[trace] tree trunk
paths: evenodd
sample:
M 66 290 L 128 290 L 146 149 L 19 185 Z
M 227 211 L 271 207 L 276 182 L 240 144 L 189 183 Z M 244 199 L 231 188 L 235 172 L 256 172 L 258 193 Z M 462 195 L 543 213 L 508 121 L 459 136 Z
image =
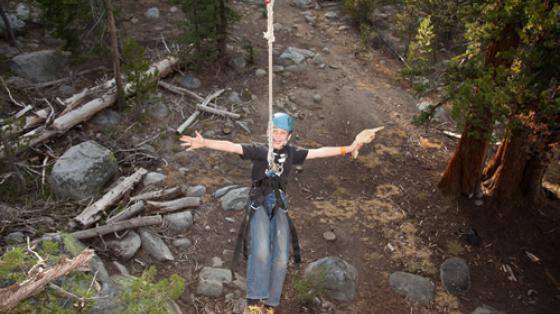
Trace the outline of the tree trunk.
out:
M 462 194 L 470 195 L 479 192 L 481 175 L 489 140 L 488 137 L 491 131 L 490 123 L 486 123 L 488 127 L 475 127 L 469 124 L 465 127 L 459 143 L 456 148 L 455 152 L 444 173 L 438 185 L 443 194 L 453 197 L 458 197 Z M 484 122 L 490 122 L 490 119 Z
M 218 17 L 217 22 L 218 20 L 217 27 L 217 43 L 219 54 L 219 59 L 223 59 L 225 57 L 226 49 L 227 27 L 226 5 L 225 4 L 226 0 L 218 0 Z
M 0 3 L 0 16 L 2 19 L 4 23 L 7 35 L 6 34 L 9 44 L 15 47 L 16 45 L 15 35 L 14 34 L 9 22 L 9 20 L 5 12 L 1 0 Z
M 105 0 L 105 5 L 107 13 L 107 20 L 108 28 L 111 38 L 111 42 L 113 67 L 114 77 L 116 82 L 117 92 L 117 106 L 121 108 L 124 104 L 125 95 L 122 78 L 120 66 L 120 58 L 117 31 L 115 24 L 113 13 L 112 0 Z
M 554 132 L 539 136 L 535 136 L 529 128 L 521 127 L 513 130 L 508 130 L 500 147 L 494 157 L 483 172 L 484 183 L 488 193 L 494 203 L 498 204 L 513 203 L 517 202 L 538 203 L 543 199 L 542 181 L 549 164 L 554 159 L 553 144 L 558 142 L 558 135 Z

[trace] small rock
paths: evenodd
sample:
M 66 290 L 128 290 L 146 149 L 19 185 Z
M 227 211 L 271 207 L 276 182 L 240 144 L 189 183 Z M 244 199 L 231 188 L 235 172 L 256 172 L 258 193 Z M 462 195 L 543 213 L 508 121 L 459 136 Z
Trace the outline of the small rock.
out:
M 235 218 L 231 217 L 225 217 L 225 219 L 226 221 L 231 223 L 235 223 L 236 219 L 235 221 Z
M 242 103 L 241 99 L 238 92 L 232 91 L 229 96 L 228 98 L 228 102 L 233 105 L 240 104 Z
M 164 223 L 167 227 L 169 231 L 170 231 L 174 234 L 178 234 L 186 232 L 193 224 L 193 217 L 191 211 L 185 211 L 176 213 L 169 214 L 164 216 Z
M 192 241 L 186 238 L 177 238 L 179 239 L 175 239 L 172 243 L 173 246 L 180 250 L 184 251 L 188 249 L 192 246 Z
M 197 89 L 201 87 L 201 81 L 197 78 L 189 74 L 182 76 L 179 79 L 179 85 L 180 85 L 185 88 L 190 89 Z
M 231 210 L 239 210 L 244 208 L 248 202 L 249 198 L 249 194 L 250 188 L 246 187 L 241 187 L 243 188 L 234 189 L 230 191 L 225 195 L 221 198 L 221 204 L 222 208 L 226 211 Z
M 14 245 L 24 243 L 26 242 L 26 236 L 21 232 L 17 231 L 9 234 L 5 236 L 5 240 L 8 245 Z
M 30 15 L 30 10 L 28 5 L 24 3 L 18 3 L 16 7 L 16 16 L 21 19 L 21 20 L 26 21 L 29 19 Z
M 178 8 L 176 6 L 173 6 L 168 10 L 172 13 L 178 12 Z
M 165 180 L 167 176 L 161 173 L 153 172 L 148 172 L 144 177 L 142 181 L 142 184 L 145 186 L 152 185 L 156 185 L 161 183 Z
M 231 64 L 238 70 L 239 70 L 243 69 L 247 67 L 247 61 L 245 57 L 243 56 L 236 56 L 231 60 Z
M 324 17 L 328 19 L 336 19 L 338 17 L 338 13 L 334 11 L 330 11 L 330 12 L 325 13 Z
M 471 314 L 505 314 L 505 312 L 499 311 L 492 307 L 487 305 L 483 305 L 481 306 L 476 308 Z
M 314 95 L 313 96 L 313 100 L 316 104 L 317 103 L 321 102 L 322 98 L 321 95 L 317 94 L 316 94 Z
M 147 229 L 142 227 L 139 232 L 142 240 L 142 247 L 148 254 L 154 258 L 159 261 L 170 261 L 175 260 L 171 252 L 167 246 L 161 238 Z
M 139 21 L 139 19 L 135 17 L 131 18 L 130 22 L 133 24 L 137 24 Z
M 160 12 L 158 8 L 156 7 L 152 7 L 147 10 L 144 15 L 145 15 L 145 17 L 152 19 L 158 19 L 160 16 Z
M 190 187 L 189 187 L 186 192 L 186 196 L 189 197 L 201 197 L 205 194 L 206 190 L 206 187 L 203 185 L 198 185 Z
M 392 288 L 402 295 L 422 304 L 427 305 L 431 303 L 434 297 L 434 284 L 428 279 L 414 274 L 403 272 L 395 272 L 390 275 L 389 281 Z
M 470 289 L 470 273 L 469 268 L 465 260 L 457 257 L 453 257 L 446 260 L 440 267 L 440 278 L 444 286 L 449 293 L 456 294 L 464 293 Z
M 336 240 L 336 236 L 334 232 L 330 231 L 328 231 L 323 233 L 323 238 L 328 241 L 330 242 L 334 242 Z
M 259 69 L 261 68 L 257 69 L 255 73 L 256 77 L 263 77 L 267 75 L 267 71 L 263 69 Z
M 130 274 L 130 273 L 126 267 L 118 262 L 119 261 L 114 261 L 112 262 L 114 266 L 122 275 L 129 276 Z
M 58 89 L 61 94 L 65 96 L 70 96 L 74 94 L 75 93 L 75 89 L 71 86 L 66 84 L 62 85 L 61 85 Z
M 119 240 L 113 240 L 107 242 L 107 246 L 111 253 L 118 258 L 123 261 L 127 261 L 133 257 L 139 249 L 141 245 L 141 238 L 137 233 L 132 230 L 130 230 L 125 237 Z
M 212 267 L 216 268 L 220 268 L 222 267 L 224 263 L 222 259 L 219 257 L 213 257 L 211 261 L 211 263 Z
M 349 28 L 349 26 L 347 25 L 342 25 L 338 27 L 338 30 L 341 31 L 348 30 Z
M 118 125 L 121 121 L 121 115 L 117 112 L 113 110 L 109 109 L 107 109 L 95 115 L 91 121 L 98 126 L 103 128 L 108 127 L 114 127 Z
M 161 103 L 157 103 L 149 108 L 149 114 L 154 118 L 162 120 L 166 118 L 169 114 L 169 110 L 167 106 L 165 104 Z
M 236 188 L 240 186 L 236 185 L 228 185 L 230 186 L 226 186 L 219 189 L 214 192 L 214 197 L 217 199 L 221 198 L 223 196 L 228 192 L 231 190 Z

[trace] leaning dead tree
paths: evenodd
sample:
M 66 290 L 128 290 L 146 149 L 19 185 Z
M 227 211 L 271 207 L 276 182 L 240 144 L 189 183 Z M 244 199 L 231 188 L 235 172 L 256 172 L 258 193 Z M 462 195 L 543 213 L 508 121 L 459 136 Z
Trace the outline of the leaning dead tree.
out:
M 22 283 L 17 283 L 7 287 L 0 289 L 0 312 L 4 313 L 15 307 L 20 302 L 44 289 L 47 285 L 62 276 L 86 265 L 94 255 L 94 251 L 90 249 L 86 249 L 76 257 L 72 259 L 62 259 L 54 266 L 45 270 L 39 271 L 31 275 L 32 276 Z
M 16 46 L 16 43 L 15 36 L 12 29 L 8 18 L 6 14 L 2 5 L 2 3 L 0 0 L 0 16 L 2 19 L 4 23 L 7 35 L 7 38 L 9 42 L 12 46 Z

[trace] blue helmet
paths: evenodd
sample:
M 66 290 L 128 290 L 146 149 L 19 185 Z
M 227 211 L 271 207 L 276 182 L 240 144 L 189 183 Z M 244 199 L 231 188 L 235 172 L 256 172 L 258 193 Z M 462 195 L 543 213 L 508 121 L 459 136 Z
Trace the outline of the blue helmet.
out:
M 292 133 L 294 129 L 294 121 L 292 117 L 288 114 L 286 113 L 278 112 L 273 115 L 272 120 L 272 124 L 273 128 L 278 128 L 286 130 L 290 133 Z

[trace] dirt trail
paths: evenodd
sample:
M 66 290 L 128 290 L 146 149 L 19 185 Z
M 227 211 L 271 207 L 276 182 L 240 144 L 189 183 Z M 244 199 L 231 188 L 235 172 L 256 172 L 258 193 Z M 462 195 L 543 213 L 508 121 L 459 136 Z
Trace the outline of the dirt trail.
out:
M 303 72 L 274 76 L 275 100 L 287 99 L 296 106 L 288 109 L 297 113 L 295 144 L 307 147 L 349 144 L 360 130 L 382 125 L 387 126 L 373 143 L 363 148 L 357 160 L 338 157 L 325 160 L 307 161 L 302 170 L 295 173 L 288 188 L 291 214 L 298 230 L 303 252 L 303 263 L 299 268 L 291 263 L 279 313 L 304 313 L 317 311 L 316 307 L 305 307 L 297 303 L 293 279 L 308 263 L 325 256 L 339 256 L 356 267 L 359 275 L 358 297 L 352 304 L 334 304 L 335 313 L 469 313 L 481 304 L 489 304 L 508 313 L 547 313 L 553 300 L 536 305 L 527 304 L 526 287 L 513 284 L 499 269 L 508 257 L 496 255 L 490 246 L 474 250 L 467 248 L 455 254 L 449 252 L 449 243 L 460 243 L 459 233 L 468 227 L 466 219 L 458 215 L 459 205 L 443 198 L 434 187 L 456 142 L 436 132 L 413 127 L 410 122 L 416 112 L 415 105 L 418 101 L 398 78 L 399 62 L 386 53 L 360 47 L 360 37 L 355 27 L 347 28 L 339 10 L 339 19 L 327 19 L 324 14 L 335 9 L 310 10 L 318 18 L 315 26 L 308 24 L 300 10 L 289 5 L 289 1 L 276 1 L 276 26 L 275 57 L 288 47 L 310 49 L 320 54 L 326 67 L 309 63 Z M 227 313 L 232 305 L 222 300 L 195 296 L 197 274 L 201 266 L 210 265 L 214 255 L 228 261 L 233 249 L 237 224 L 225 221 L 226 215 L 240 221 L 242 213 L 225 213 L 209 194 L 202 207 L 194 212 L 195 224 L 187 235 L 195 244 L 191 252 L 182 255 L 175 263 L 157 264 L 162 276 L 176 272 L 193 281 L 187 281 L 187 291 L 178 302 L 186 313 Z M 238 142 L 265 141 L 267 109 L 267 81 L 254 75 L 257 68 L 265 69 L 267 64 L 266 43 L 262 36 L 266 25 L 259 5 L 242 2 L 233 3 L 241 18 L 231 29 L 231 45 L 239 47 L 244 37 L 252 42 L 256 51 L 255 65 L 243 70 L 206 69 L 195 74 L 204 82 L 206 93 L 212 87 L 230 87 L 256 96 L 256 101 L 246 99 L 255 109 L 253 133 L 249 135 L 236 128 L 230 136 L 217 133 L 220 137 Z M 205 184 L 211 192 L 227 184 L 249 184 L 250 165 L 235 156 L 208 151 L 179 153 L 177 138 L 170 136 L 157 142 L 158 153 L 170 163 L 164 170 L 168 173 L 168 184 Z M 389 287 L 388 278 L 393 271 L 409 271 L 429 278 L 437 285 L 434 304 L 426 308 L 407 301 Z M 452 254 L 468 259 L 473 279 L 473 288 L 461 298 L 444 293 L 439 280 L 439 264 Z M 196 126 L 201 131 L 222 129 L 210 120 Z M 334 242 L 324 241 L 322 233 L 333 230 L 338 239 Z M 127 265 L 135 275 L 143 270 L 142 265 L 132 262 Z M 147 34 L 144 38 L 159 42 L 160 34 Z M 181 167 L 190 169 L 185 176 L 178 174 Z M 321 95 L 320 103 L 313 100 L 313 95 Z M 177 118 L 169 125 L 178 125 L 181 121 Z

